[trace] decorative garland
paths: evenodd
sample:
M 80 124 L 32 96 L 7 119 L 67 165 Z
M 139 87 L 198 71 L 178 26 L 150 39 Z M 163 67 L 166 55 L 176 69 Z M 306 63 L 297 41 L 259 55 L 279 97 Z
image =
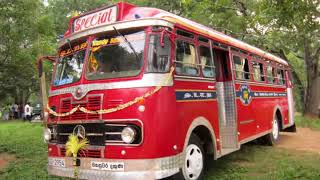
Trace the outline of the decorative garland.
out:
M 162 87 L 163 86 L 156 86 L 154 89 L 148 92 L 143 95 L 123 104 L 121 104 L 116 107 L 107 109 L 95 110 L 89 110 L 84 107 L 80 107 L 80 105 L 79 105 L 72 109 L 68 112 L 60 113 L 56 112 L 50 108 L 49 104 L 47 104 L 47 109 L 49 113 L 57 117 L 61 117 L 68 116 L 74 113 L 79 110 L 85 113 L 92 114 L 105 114 L 115 112 L 124 109 L 137 103 L 145 98 L 146 98 L 154 94 L 159 91 Z M 173 72 L 174 71 L 174 67 L 171 67 L 170 72 L 164 82 L 166 84 L 168 83 Z

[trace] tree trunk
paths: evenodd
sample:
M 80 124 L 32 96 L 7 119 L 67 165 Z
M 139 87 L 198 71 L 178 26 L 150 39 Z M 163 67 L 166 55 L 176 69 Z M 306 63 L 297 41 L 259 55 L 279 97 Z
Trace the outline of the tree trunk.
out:
M 310 50 L 310 44 L 306 38 L 304 41 L 304 57 L 306 65 L 307 81 L 305 99 L 304 106 L 304 110 L 303 114 L 309 116 L 313 117 L 317 117 L 319 112 L 318 108 L 320 105 L 320 91 L 319 93 L 320 85 L 320 79 L 318 71 L 318 57 L 312 57 Z
M 320 77 L 318 77 L 313 79 L 312 79 L 310 83 L 309 89 L 307 91 L 309 92 L 308 96 L 309 98 L 307 102 L 305 104 L 305 109 L 304 113 L 305 115 L 315 117 L 319 115 L 319 109 L 318 109 L 320 106 Z

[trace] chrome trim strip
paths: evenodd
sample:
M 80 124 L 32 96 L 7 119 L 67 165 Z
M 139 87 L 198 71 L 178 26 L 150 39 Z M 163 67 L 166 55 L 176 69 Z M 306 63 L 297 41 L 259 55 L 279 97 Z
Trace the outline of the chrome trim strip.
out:
M 250 120 L 248 120 L 240 121 L 240 124 L 244 125 L 242 124 L 246 124 L 256 121 L 252 119 Z
M 109 144 L 110 143 L 117 143 L 118 146 L 118 143 L 122 143 L 125 144 L 123 141 L 119 140 L 107 140 L 104 142 Z M 126 145 L 128 145 L 127 143 Z
M 243 144 L 251 141 L 263 136 L 272 132 L 272 130 L 269 130 L 262 132 L 258 134 L 252 136 L 244 139 L 240 141 L 240 144 Z
M 105 126 L 122 126 L 123 127 L 128 125 L 122 124 L 113 124 L 107 123 L 109 124 L 105 124 Z
M 289 122 L 288 124 L 284 126 L 283 125 L 284 129 L 287 125 L 287 127 L 294 125 L 294 114 L 295 110 L 293 96 L 293 92 L 292 88 L 287 88 L 287 93 L 288 109 L 288 114 Z
M 120 132 L 105 132 L 106 135 L 119 135 L 123 133 Z
M 95 90 L 103 90 L 114 89 L 135 88 L 145 87 L 162 86 L 172 86 L 173 84 L 172 78 L 167 84 L 164 80 L 169 76 L 169 73 L 161 74 L 150 73 L 148 74 L 144 74 L 142 78 L 143 79 L 135 80 L 123 81 L 117 82 L 103 83 L 81 84 L 81 85 L 64 88 L 55 90 L 50 90 L 49 94 L 49 98 L 50 97 L 63 94 L 67 94 L 69 93 L 73 95 L 76 99 L 80 99 L 84 97 L 89 92 Z M 80 87 L 83 92 L 81 97 L 76 97 L 76 90 Z
M 82 124 L 87 123 L 85 124 L 92 123 L 103 123 L 106 121 L 102 120 L 69 120 L 71 121 L 67 120 L 63 120 L 65 121 L 58 121 L 57 124 Z
M 88 136 L 103 136 L 105 134 L 101 133 L 88 133 L 84 135 Z
M 71 36 L 63 38 L 59 43 L 59 47 L 63 46 L 64 45 L 68 42 L 68 40 L 72 41 L 83 37 L 99 33 L 101 33 L 109 31 L 114 31 L 113 26 L 117 29 L 119 30 L 124 29 L 135 28 L 139 27 L 152 26 L 164 26 L 168 27 L 173 28 L 173 24 L 166 20 L 159 18 L 143 18 L 145 19 L 132 20 L 112 23 L 106 26 L 102 26 L 94 28 L 84 31 L 76 33 L 73 33 Z
M 98 180 L 98 179 L 127 180 L 134 180 L 139 179 L 139 180 L 162 179 L 171 176 L 178 173 L 183 164 L 183 153 L 181 153 L 176 155 L 158 158 L 150 159 L 115 159 L 93 158 L 79 158 L 81 162 L 79 169 L 79 179 Z M 71 157 L 56 157 L 65 160 L 66 168 L 60 167 L 48 166 L 48 171 L 50 175 L 53 175 L 67 177 L 73 177 L 74 173 L 73 161 Z M 91 169 L 91 161 L 108 162 L 120 162 L 124 163 L 124 171 L 113 171 L 95 170 Z M 50 157 L 47 159 L 56 158 L 54 157 Z
M 215 82 L 215 79 L 206 78 L 200 77 L 194 77 L 186 76 L 174 75 L 174 80 L 179 81 L 185 81 L 200 82 L 207 82 L 211 83 Z

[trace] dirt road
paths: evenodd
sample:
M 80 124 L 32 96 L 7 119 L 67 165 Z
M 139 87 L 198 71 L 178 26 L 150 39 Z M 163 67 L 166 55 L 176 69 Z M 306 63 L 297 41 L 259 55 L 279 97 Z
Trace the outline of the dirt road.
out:
M 0 153 L 0 171 L 4 169 L 9 163 L 11 161 L 15 160 L 16 158 L 14 155 L 6 153 Z
M 281 137 L 279 144 L 276 145 L 277 147 L 295 150 L 299 150 L 311 152 L 318 153 L 320 154 L 320 131 L 314 131 L 308 128 L 297 128 L 297 133 L 281 133 Z

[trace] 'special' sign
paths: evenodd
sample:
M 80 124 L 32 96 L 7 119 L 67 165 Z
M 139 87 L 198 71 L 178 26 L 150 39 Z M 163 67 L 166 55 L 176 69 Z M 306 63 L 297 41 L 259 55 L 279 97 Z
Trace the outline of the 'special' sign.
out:
M 90 14 L 77 18 L 73 23 L 73 30 L 75 33 L 78 32 L 92 28 L 109 24 L 116 21 L 117 15 L 117 8 L 118 7 L 115 6 Z

